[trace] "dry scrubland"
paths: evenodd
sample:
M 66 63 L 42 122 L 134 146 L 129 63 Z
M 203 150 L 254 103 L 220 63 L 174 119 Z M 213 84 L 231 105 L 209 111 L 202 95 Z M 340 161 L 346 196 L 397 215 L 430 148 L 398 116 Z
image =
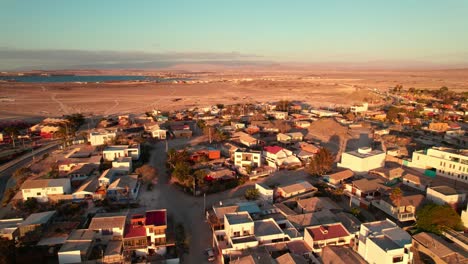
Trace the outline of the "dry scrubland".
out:
M 411 87 L 432 89 L 444 86 L 457 91 L 468 90 L 468 70 L 449 70 L 443 71 L 400 72 L 396 71 L 302 71 L 290 72 L 228 71 L 215 73 L 189 74 L 193 79 L 210 80 L 216 82 L 194 84 L 144 83 L 74 84 L 76 83 L 58 84 L 0 83 L 0 118 L 25 118 L 43 116 L 58 116 L 77 112 L 104 115 L 133 112 L 137 113 L 151 110 L 155 108 L 166 110 L 178 109 L 195 106 L 203 106 L 219 103 L 229 104 L 242 102 L 249 103 L 272 101 L 284 99 L 291 100 L 299 100 L 315 106 L 346 105 L 359 102 L 366 98 L 373 98 L 373 94 L 362 88 L 370 88 L 385 89 L 400 84 L 407 88 Z M 253 81 L 245 81 L 246 77 Z M 225 81 L 234 79 L 238 81 Z

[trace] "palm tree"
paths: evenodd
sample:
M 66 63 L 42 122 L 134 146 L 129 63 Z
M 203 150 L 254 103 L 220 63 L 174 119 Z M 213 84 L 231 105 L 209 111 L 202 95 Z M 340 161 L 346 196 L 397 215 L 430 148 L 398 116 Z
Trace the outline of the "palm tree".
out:
M 400 205 L 400 204 L 403 194 L 400 188 L 399 187 L 395 187 L 397 188 L 392 189 L 390 196 L 390 198 L 394 205 L 396 205 L 399 209 Z

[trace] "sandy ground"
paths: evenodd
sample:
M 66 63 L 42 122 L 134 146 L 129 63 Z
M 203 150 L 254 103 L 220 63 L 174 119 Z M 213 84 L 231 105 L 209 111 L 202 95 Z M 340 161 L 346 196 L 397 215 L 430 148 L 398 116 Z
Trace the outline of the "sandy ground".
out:
M 87 114 L 106 115 L 125 113 L 138 113 L 155 109 L 170 110 L 196 106 L 205 106 L 218 103 L 251 103 L 284 100 L 295 100 L 304 102 L 314 106 L 347 105 L 361 102 L 366 98 L 374 96 L 366 89 L 387 89 L 401 83 L 406 88 L 412 87 L 433 89 L 446 86 L 453 90 L 468 91 L 468 70 L 451 70 L 449 71 L 400 72 L 325 71 L 275 72 L 223 72 L 185 75 L 194 79 L 212 81 L 208 83 L 184 84 L 160 83 L 142 83 L 138 84 L 126 83 L 99 84 L 53 83 L 0 83 L 0 119 L 59 116 L 78 112 Z

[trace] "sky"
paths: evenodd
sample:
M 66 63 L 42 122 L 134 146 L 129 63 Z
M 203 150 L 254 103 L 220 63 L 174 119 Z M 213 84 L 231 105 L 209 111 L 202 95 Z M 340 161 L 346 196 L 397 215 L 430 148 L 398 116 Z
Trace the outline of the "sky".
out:
M 179 63 L 276 63 L 373 64 L 440 65 L 449 67 L 468 66 L 468 0 L 395 0 L 391 1 L 367 0 L 291 0 L 287 1 L 247 0 L 226 1 L 220 0 L 146 0 L 123 1 L 117 0 L 86 0 L 74 1 L 52 0 L 0 0 L 0 69 L 98 67 L 139 67 L 166 66 Z

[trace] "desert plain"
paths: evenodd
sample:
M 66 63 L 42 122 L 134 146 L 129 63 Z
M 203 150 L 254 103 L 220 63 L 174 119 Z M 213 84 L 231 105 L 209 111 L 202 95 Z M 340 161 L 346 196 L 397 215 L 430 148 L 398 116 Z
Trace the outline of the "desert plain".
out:
M 454 91 L 468 91 L 468 68 L 457 70 L 408 70 L 402 71 L 326 70 L 292 70 L 288 71 L 272 70 L 241 70 L 171 73 L 192 80 L 187 83 L 122 82 L 118 83 L 38 83 L 0 82 L 0 119 L 22 119 L 42 117 L 55 117 L 75 113 L 82 113 L 86 115 L 107 115 L 131 113 L 140 113 L 154 109 L 171 110 L 194 107 L 200 107 L 218 104 L 253 103 L 274 102 L 280 100 L 300 101 L 315 107 L 332 106 L 347 106 L 366 101 L 378 100 L 372 91 L 385 91 L 399 84 L 406 88 L 435 89 L 445 86 Z M 162 75 L 158 72 L 144 71 L 145 75 Z M 105 74 L 122 74 L 109 72 Z

